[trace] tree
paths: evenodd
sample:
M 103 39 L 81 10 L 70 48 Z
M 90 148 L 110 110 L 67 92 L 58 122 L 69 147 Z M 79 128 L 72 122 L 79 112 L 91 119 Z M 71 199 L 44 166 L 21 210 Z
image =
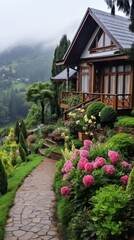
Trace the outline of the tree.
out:
M 60 72 L 66 67 L 64 66 L 56 66 L 56 61 L 61 60 L 62 60 L 62 59 L 70 44 L 70 42 L 67 38 L 67 35 L 63 35 L 63 37 L 61 39 L 59 44 L 56 48 L 54 53 L 54 57 L 52 67 L 52 76 L 54 76 L 58 74 Z
M 105 0 L 105 1 L 110 9 L 111 9 L 111 12 L 114 16 L 115 14 L 115 5 L 117 5 L 118 10 L 120 10 L 124 12 L 127 16 L 130 16 L 130 19 L 131 23 L 129 27 L 132 32 L 134 32 L 134 0 Z
M 64 56 L 70 44 L 70 42 L 67 38 L 67 35 L 63 35 L 63 37 L 61 39 L 59 44 L 56 48 L 54 53 L 54 57 L 52 67 L 52 76 L 54 76 L 61 72 L 65 67 L 66 66 L 56 66 L 56 61 L 61 60 Z M 57 113 L 55 114 L 59 117 L 60 115 L 59 97 L 60 96 L 61 88 L 61 86 L 59 84 L 55 83 L 53 85 L 54 96 L 55 106 L 53 113 Z
M 17 121 L 16 120 L 15 129 L 14 127 L 14 132 L 17 144 L 19 142 L 19 138 L 20 130 L 19 122 Z
M 26 154 L 26 156 L 28 156 L 28 152 L 27 145 L 26 143 L 23 135 L 21 131 L 19 138 L 19 143 L 24 150 Z
M 25 139 L 27 138 L 27 131 L 24 121 L 22 120 L 20 125 L 21 127 L 21 131 Z
M 7 191 L 8 184 L 7 179 L 7 175 L 4 168 L 2 163 L 0 159 L 0 194 L 5 194 Z
M 41 107 L 41 123 L 44 124 L 44 115 L 45 105 L 49 100 L 51 105 L 51 103 L 53 98 L 52 84 L 48 82 L 42 83 L 44 82 L 37 82 L 29 86 L 26 92 L 26 99 L 28 102 L 32 102 L 37 104 L 38 106 L 38 103 Z

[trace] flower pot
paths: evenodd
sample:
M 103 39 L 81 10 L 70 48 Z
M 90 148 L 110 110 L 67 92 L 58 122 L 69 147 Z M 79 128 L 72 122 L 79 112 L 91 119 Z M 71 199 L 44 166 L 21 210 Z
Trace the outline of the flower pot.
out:
M 89 136 L 84 133 L 80 132 L 78 132 L 78 134 L 79 140 L 83 141 L 90 138 L 89 137 Z

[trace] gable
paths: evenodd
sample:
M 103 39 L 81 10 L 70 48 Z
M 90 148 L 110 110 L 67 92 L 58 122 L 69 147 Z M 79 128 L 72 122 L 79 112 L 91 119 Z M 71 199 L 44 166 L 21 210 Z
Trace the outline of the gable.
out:
M 104 33 L 106 33 L 108 37 L 115 45 L 118 49 L 123 48 L 130 48 L 134 40 L 134 33 L 133 33 L 129 31 L 129 27 L 130 21 L 126 18 L 118 16 L 114 16 L 109 13 L 89 8 L 88 8 L 86 13 L 74 38 L 63 59 L 63 60 L 59 61 L 59 64 L 70 65 L 74 65 L 78 64 L 79 61 L 87 46 L 90 42 L 95 31 L 97 31 L 98 26 L 102 29 Z

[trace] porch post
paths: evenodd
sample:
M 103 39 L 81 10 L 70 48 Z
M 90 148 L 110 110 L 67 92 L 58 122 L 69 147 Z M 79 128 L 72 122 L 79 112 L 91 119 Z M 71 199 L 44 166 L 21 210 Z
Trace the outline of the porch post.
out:
M 69 67 L 67 65 L 67 72 L 66 85 L 66 91 L 69 91 Z

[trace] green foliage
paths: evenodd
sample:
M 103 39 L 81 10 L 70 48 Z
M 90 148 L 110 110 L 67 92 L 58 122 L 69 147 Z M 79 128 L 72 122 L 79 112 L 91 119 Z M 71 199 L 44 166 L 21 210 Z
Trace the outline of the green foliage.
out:
M 74 208 L 72 203 L 70 203 L 70 201 L 66 198 L 62 197 L 59 202 L 57 211 L 58 215 L 58 217 L 63 227 L 67 227 L 66 226 L 69 222 L 71 218 L 74 213 L 73 210 L 74 212 Z
M 0 161 L 0 196 L 2 193 L 2 195 L 6 193 L 7 191 L 8 184 L 7 181 L 7 175 L 5 171 L 4 167 L 1 160 Z
M 126 190 L 131 196 L 133 200 L 134 198 L 134 167 L 133 167 L 130 173 L 128 182 Z
M 28 151 L 26 142 L 22 133 L 20 133 L 19 142 L 19 143 L 24 150 L 27 157 L 28 154 Z
M 56 48 L 54 53 L 54 57 L 52 67 L 52 76 L 55 76 L 62 71 L 65 67 L 63 66 L 57 66 L 56 63 L 57 61 L 62 60 L 62 59 L 64 55 L 67 50 L 70 43 L 70 41 L 68 40 L 66 35 L 63 35 L 58 46 Z
M 25 121 L 25 123 L 28 129 L 35 127 L 38 125 L 39 125 L 39 124 L 41 120 L 41 108 L 38 106 L 34 104 L 33 104 L 29 110 L 27 117 Z
M 10 129 L 10 127 L 5 127 L 1 129 L 0 130 L 0 138 L 2 138 L 6 136 L 8 136 Z
M 20 125 L 21 131 L 25 139 L 27 138 L 27 131 L 26 126 L 24 121 L 22 120 Z
M 43 147 L 44 139 L 38 139 L 37 142 L 33 143 L 32 144 L 31 146 L 33 151 L 36 153 L 38 152 L 39 148 Z
M 26 162 L 27 160 L 27 156 L 25 151 L 21 145 L 19 143 L 19 150 L 20 156 L 23 162 Z
M 125 118 L 121 118 L 115 123 L 115 127 L 121 126 L 122 127 L 134 128 L 134 117 L 123 117 Z
M 81 141 L 78 139 L 72 139 L 72 142 L 76 149 L 80 149 L 81 148 L 83 144 L 82 141 Z
M 67 103 L 68 107 L 68 108 L 72 108 L 71 107 L 79 105 L 81 102 L 82 104 L 82 99 L 81 95 L 74 95 L 67 98 L 68 99 L 63 99 L 63 101 Z
M 131 112 L 131 116 L 134 117 L 134 108 Z
M 97 191 L 96 195 L 91 198 L 91 200 L 93 204 L 93 208 L 91 212 L 92 214 L 92 220 L 94 221 L 94 225 L 97 237 L 98 240 L 113 240 L 116 238 L 121 239 L 123 238 L 119 238 L 126 231 L 125 218 L 126 220 L 127 210 L 127 206 L 129 202 L 130 198 L 130 197 L 122 188 L 115 185 L 111 185 L 104 187 Z
M 20 128 L 18 120 L 17 120 L 15 125 L 14 132 L 17 144 L 19 141 Z
M 134 139 L 131 134 L 123 133 L 120 133 L 116 134 L 109 139 L 108 138 L 108 142 L 107 140 L 105 147 L 106 146 L 110 148 L 110 146 L 111 146 L 113 150 L 118 150 L 120 151 L 127 156 L 132 156 L 134 152 Z
M 106 106 L 101 110 L 100 115 L 100 119 L 102 123 L 107 124 L 114 124 L 112 123 L 116 120 L 117 116 L 117 112 L 116 109 L 112 108 L 114 107 L 109 106 Z
M 95 116 L 97 120 L 97 122 L 100 120 L 99 115 L 101 111 L 105 106 L 105 104 L 101 102 L 94 102 L 96 103 L 92 103 L 87 107 L 86 114 L 89 120 L 91 117 L 91 115 Z

